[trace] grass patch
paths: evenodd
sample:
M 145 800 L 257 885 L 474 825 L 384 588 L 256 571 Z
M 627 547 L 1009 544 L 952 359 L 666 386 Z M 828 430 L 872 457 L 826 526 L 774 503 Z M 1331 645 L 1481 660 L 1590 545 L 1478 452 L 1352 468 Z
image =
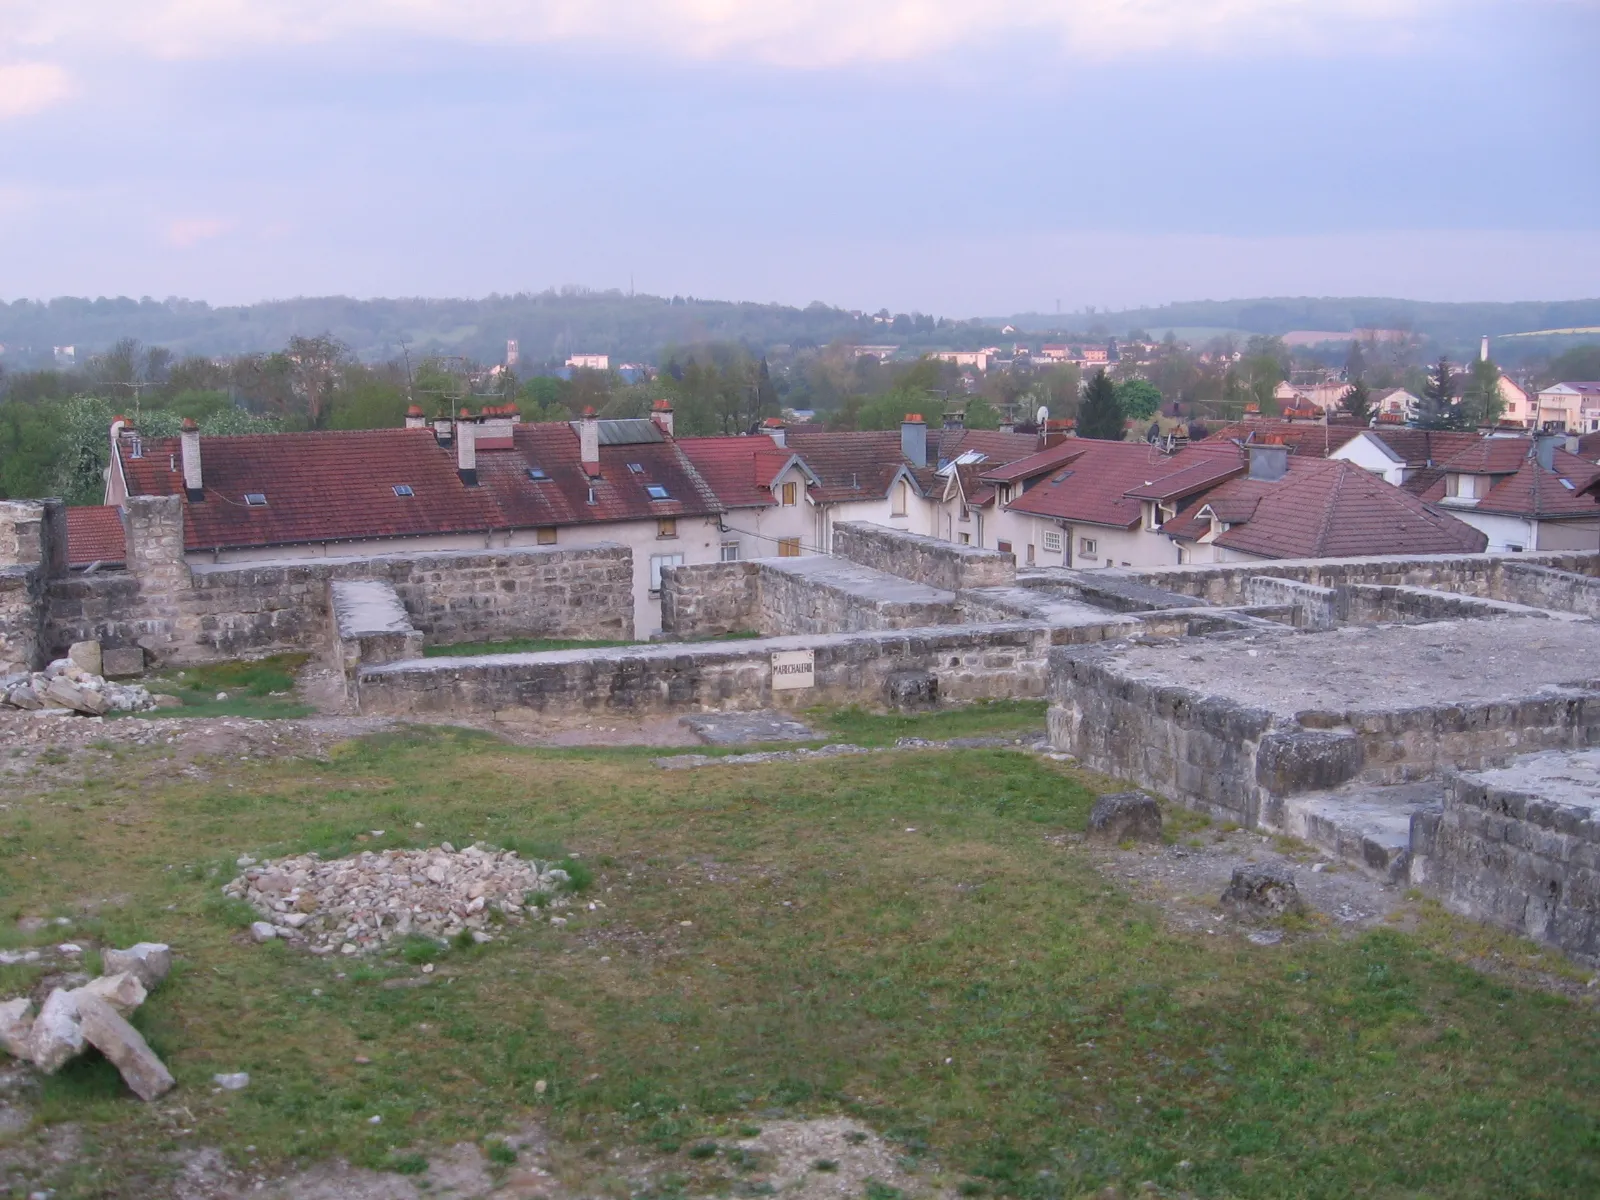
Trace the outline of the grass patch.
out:
M 149 718 L 212 716 L 238 716 L 265 719 L 309 716 L 315 709 L 293 699 L 295 676 L 310 656 L 303 654 L 286 654 L 253 660 L 228 662 L 189 667 L 141 681 L 150 691 L 178 696 L 185 703 L 182 709 L 154 710 L 138 715 Z M 218 694 L 225 694 L 227 698 L 219 701 Z
M 134 1020 L 179 1080 L 186 1144 L 255 1148 L 260 1171 L 339 1156 L 371 1167 L 423 1162 L 419 1148 L 495 1140 L 533 1112 L 558 1137 L 596 1153 L 571 1159 L 601 1173 L 615 1147 L 715 1153 L 741 1195 L 759 1188 L 759 1165 L 725 1139 L 758 1115 L 851 1115 L 962 1180 L 961 1192 L 1046 1200 L 1150 1182 L 1171 1193 L 1247 1197 L 1600 1195 L 1600 1013 L 1480 975 L 1460 960 L 1529 951 L 1515 940 L 1481 941 L 1429 913 L 1417 935 L 1389 928 L 1350 938 L 1309 935 L 1264 952 L 1236 938 L 1177 935 L 1054 834 L 1083 829 L 1099 780 L 1056 764 L 998 750 L 920 752 L 695 772 L 661 772 L 633 753 L 532 751 L 447 731 L 355 741 L 323 763 L 289 760 L 222 762 L 204 782 L 172 774 L 158 757 L 131 757 L 87 821 L 67 790 L 32 796 L 14 787 L 0 816 L 7 914 L 79 912 L 72 933 L 88 942 L 169 941 L 179 964 Z M 538 846 L 591 872 L 567 926 L 502 926 L 492 944 L 446 951 L 418 939 L 359 965 L 248 943 L 218 893 L 236 855 L 270 846 L 344 846 L 376 827 L 424 840 Z M 86 1059 L 41 1082 L 39 1120 L 82 1129 L 70 1196 L 169 1195 L 173 1128 L 162 1105 L 139 1105 L 101 1059 Z M 12 965 L 0 974 L 5 996 L 31 990 L 45 968 Z M 993 705 L 977 711 L 997 724 L 1037 716 L 1038 708 Z M 213 1093 L 213 1072 L 250 1071 L 246 1092 Z M 393 977 L 421 978 L 420 962 L 439 964 L 425 987 L 383 987 Z

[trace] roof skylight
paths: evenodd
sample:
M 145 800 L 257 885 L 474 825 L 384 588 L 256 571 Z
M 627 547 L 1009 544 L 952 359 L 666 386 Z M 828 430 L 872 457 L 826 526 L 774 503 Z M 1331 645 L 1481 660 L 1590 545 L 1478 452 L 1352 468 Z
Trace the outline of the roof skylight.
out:
M 667 490 L 664 486 L 656 484 L 646 485 L 647 495 L 653 500 L 666 500 L 670 498 Z
M 403 498 L 414 496 L 413 488 L 407 484 L 397 484 L 393 486 L 393 491 L 396 497 Z
M 263 507 L 267 505 L 267 497 L 265 493 L 257 492 L 245 493 L 243 498 L 246 506 L 251 507 Z
M 542 467 L 535 466 L 527 468 L 527 475 L 530 480 L 535 481 L 547 481 L 549 477 L 546 471 Z

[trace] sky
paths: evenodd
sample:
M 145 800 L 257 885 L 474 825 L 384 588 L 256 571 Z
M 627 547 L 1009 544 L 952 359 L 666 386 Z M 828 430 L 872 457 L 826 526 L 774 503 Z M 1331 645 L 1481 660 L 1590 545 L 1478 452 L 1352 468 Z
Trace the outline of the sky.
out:
M 1600 103 L 1592 86 L 1600 33 L 1598 0 L 655 0 L 0 0 L 0 298 L 127 294 L 236 303 L 298 295 L 473 296 L 574 284 L 654 293 L 972 316 L 1268 295 L 1382 295 L 1441 300 L 1568 299 L 1600 295 Z

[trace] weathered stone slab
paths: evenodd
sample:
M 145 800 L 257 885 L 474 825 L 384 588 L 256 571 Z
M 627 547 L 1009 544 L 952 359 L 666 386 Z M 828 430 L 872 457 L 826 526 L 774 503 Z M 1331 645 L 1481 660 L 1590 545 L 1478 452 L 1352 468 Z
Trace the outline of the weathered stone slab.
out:
M 30 1038 L 33 1021 L 31 1001 L 27 998 L 22 997 L 0 1002 L 0 1047 L 16 1059 L 31 1060 Z
M 98 1049 L 116 1066 L 131 1089 L 142 1099 L 148 1101 L 158 1098 L 175 1086 L 175 1080 L 141 1035 L 104 1000 L 93 994 L 79 998 L 78 1004 L 83 1038 Z
M 147 990 L 154 990 L 169 974 L 172 961 L 170 947 L 162 943 L 141 942 L 127 949 L 108 948 L 102 951 L 102 968 L 107 975 L 125 972 L 135 975 Z
M 1099 796 L 1093 805 L 1088 824 L 1088 835 L 1093 840 L 1116 844 L 1126 841 L 1160 843 L 1162 833 L 1162 817 L 1159 804 L 1155 798 L 1142 791 L 1130 791 Z
M 145 670 L 145 652 L 140 646 L 108 648 L 102 651 L 102 661 L 103 669 L 100 673 L 111 679 L 133 678 L 143 675 Z
M 1269 918 L 1302 911 L 1305 906 L 1291 872 L 1283 868 L 1270 865 L 1248 865 L 1234 869 L 1229 885 L 1222 895 L 1221 903 L 1242 918 Z

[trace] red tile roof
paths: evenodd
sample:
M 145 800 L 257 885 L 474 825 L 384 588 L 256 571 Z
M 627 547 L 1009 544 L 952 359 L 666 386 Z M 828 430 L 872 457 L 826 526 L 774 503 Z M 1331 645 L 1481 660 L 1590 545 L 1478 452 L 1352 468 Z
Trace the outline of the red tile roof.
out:
M 1262 442 L 1274 438 L 1286 445 L 1297 455 L 1325 457 L 1361 433 L 1364 427 L 1356 424 L 1291 422 L 1268 419 L 1253 419 L 1232 424 L 1210 434 L 1205 441 L 1226 440 Z
M 1380 442 L 1400 461 L 1408 466 L 1420 468 L 1444 461 L 1455 454 L 1473 447 L 1485 439 L 1477 432 L 1443 431 L 1409 428 L 1381 428 L 1367 431 L 1370 437 Z
M 1037 482 L 1006 507 L 1011 511 L 1120 528 L 1131 528 L 1142 519 L 1141 500 L 1131 493 L 1157 487 L 1159 481 L 1182 474 L 1191 480 L 1190 492 L 1204 486 L 1199 479 L 1214 481 L 1219 459 L 1232 455 L 1235 470 L 1243 469 L 1240 452 L 1230 444 L 1220 444 L 1223 452 L 1210 448 L 1189 447 L 1170 457 L 1143 442 L 1113 442 L 1086 439 L 1078 443 L 1082 452 Z
M 744 437 L 700 437 L 679 439 L 678 444 L 717 497 L 728 508 L 767 506 L 777 502 L 769 486 L 795 456 L 793 451 L 779 448 L 767 434 Z
M 601 479 L 593 483 L 595 503 L 587 502 L 591 485 L 578 462 L 579 440 L 569 423 L 516 425 L 511 449 L 480 450 L 476 455 L 479 487 L 468 487 L 457 474 L 455 448 L 439 446 L 432 431 L 401 429 L 208 437 L 200 439 L 204 501 L 184 501 L 186 546 L 191 549 L 250 547 L 476 532 L 487 530 L 710 514 L 721 510 L 714 495 L 672 442 L 601 446 Z M 184 494 L 179 439 L 145 441 L 141 458 L 131 458 L 125 444 L 118 449 L 132 494 Z M 652 501 L 644 489 L 652 483 L 666 487 L 670 500 Z M 264 493 L 266 505 L 248 506 L 245 493 Z M 527 476 L 530 467 L 541 467 L 549 478 L 538 483 Z M 412 496 L 396 496 L 395 485 L 409 486 Z
M 928 465 L 913 469 L 901 453 L 901 431 L 838 431 L 790 429 L 787 444 L 798 454 L 821 482 L 812 492 L 822 503 L 876 499 L 886 497 L 890 484 L 902 468 L 908 469 L 924 493 L 943 486 L 933 475 L 938 466 L 968 452 L 984 454 L 990 462 L 1004 463 L 1031 453 L 1038 445 L 1035 435 L 959 429 L 928 430 L 927 437 Z
M 1087 450 L 1088 439 L 1069 438 L 1050 448 L 1030 454 L 1025 457 L 984 469 L 981 476 L 986 480 L 999 483 L 1009 483 L 1029 478 L 1064 464 Z
M 1480 438 L 1440 461 L 1438 465 L 1451 472 L 1474 474 L 1509 474 L 1518 470 L 1533 451 L 1532 438 Z
M 120 509 L 115 506 L 69 506 L 66 510 L 69 565 L 82 567 L 98 561 L 108 565 L 124 563 L 126 557 L 124 534 Z
M 1471 506 L 1472 511 L 1548 520 L 1600 517 L 1600 503 L 1589 490 L 1600 478 L 1600 466 L 1558 448 L 1553 455 L 1553 471 L 1541 467 L 1533 456 L 1531 439 L 1489 439 L 1508 443 L 1523 450 L 1520 458 L 1510 459 L 1502 452 L 1494 460 L 1497 467 L 1515 463 L 1510 473 L 1501 473 L 1488 493 Z M 1459 455 L 1444 464 L 1439 477 L 1422 497 L 1429 502 L 1450 506 L 1446 496 L 1448 482 L 1442 475 L 1462 471 L 1461 461 L 1474 465 L 1482 458 L 1475 450 Z
M 1181 540 L 1197 540 L 1211 531 L 1210 519 L 1201 515 L 1209 509 L 1230 526 L 1212 544 L 1272 559 L 1482 552 L 1487 544 L 1486 535 L 1451 516 L 1433 510 L 1416 497 L 1396 488 L 1350 462 L 1290 455 L 1287 473 L 1275 482 L 1237 477 L 1202 495 L 1162 529 Z

